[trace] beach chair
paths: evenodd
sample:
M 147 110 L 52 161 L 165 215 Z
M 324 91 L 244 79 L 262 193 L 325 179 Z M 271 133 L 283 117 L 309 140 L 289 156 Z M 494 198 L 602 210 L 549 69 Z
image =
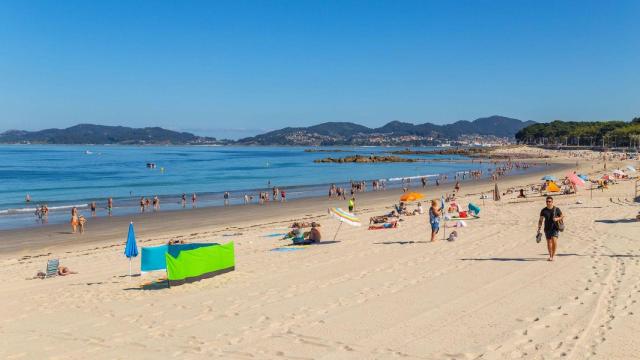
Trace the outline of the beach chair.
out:
M 58 276 L 59 259 L 51 259 L 47 261 L 47 265 L 45 273 L 45 278 Z

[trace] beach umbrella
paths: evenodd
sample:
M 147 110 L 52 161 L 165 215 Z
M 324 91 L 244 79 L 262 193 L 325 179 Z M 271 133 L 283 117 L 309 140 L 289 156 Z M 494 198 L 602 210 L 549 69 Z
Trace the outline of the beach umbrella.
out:
M 621 176 L 625 175 L 624 172 L 618 169 L 617 169 L 613 171 L 613 175 L 614 174 Z
M 576 186 L 583 186 L 585 185 L 585 181 L 581 178 L 575 174 L 571 173 L 572 174 L 568 174 L 567 177 L 570 182 Z
M 414 192 L 409 192 L 404 194 L 400 197 L 400 201 L 407 202 L 409 202 L 419 200 L 424 198 L 424 195 L 420 193 Z
M 555 181 L 558 179 L 554 176 L 550 175 L 546 175 L 540 180 L 549 181 Z
M 626 167 L 629 171 L 634 172 L 636 172 L 636 170 L 633 166 L 629 165 Z
M 493 196 L 493 200 L 495 201 L 499 201 L 501 198 L 497 183 L 496 182 Z
M 135 237 L 134 227 L 131 221 L 129 228 L 127 239 L 125 247 L 124 254 L 129 260 L 129 276 L 132 276 L 131 263 L 133 257 L 137 257 L 138 253 L 138 250 Z
M 337 219 L 340 223 L 336 232 L 334 236 L 334 240 L 335 240 L 342 224 L 342 223 L 346 223 L 352 226 L 361 226 L 361 222 L 359 218 L 358 218 L 353 214 L 346 211 L 340 208 L 329 208 L 328 213 L 333 217 Z

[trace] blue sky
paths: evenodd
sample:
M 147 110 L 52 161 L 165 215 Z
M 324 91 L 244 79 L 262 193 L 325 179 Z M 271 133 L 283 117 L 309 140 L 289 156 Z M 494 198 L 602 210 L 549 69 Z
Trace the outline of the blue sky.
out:
M 227 1 L 64 1 L 0 1 L 0 130 L 65 127 L 80 123 L 138 126 L 160 126 L 203 134 L 236 137 L 286 126 L 304 126 L 326 121 L 350 121 L 377 127 L 389 121 L 445 123 L 497 114 L 535 121 L 629 119 L 640 114 L 640 1 Z

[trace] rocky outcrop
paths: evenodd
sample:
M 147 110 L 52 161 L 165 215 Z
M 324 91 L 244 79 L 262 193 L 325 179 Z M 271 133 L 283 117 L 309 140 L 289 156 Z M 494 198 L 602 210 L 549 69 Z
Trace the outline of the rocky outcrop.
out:
M 419 161 L 418 159 L 404 158 L 396 156 L 377 156 L 373 155 L 369 156 L 356 155 L 340 158 L 331 158 L 331 157 L 320 159 L 314 160 L 314 162 L 319 163 L 382 163 L 405 162 L 415 162 Z

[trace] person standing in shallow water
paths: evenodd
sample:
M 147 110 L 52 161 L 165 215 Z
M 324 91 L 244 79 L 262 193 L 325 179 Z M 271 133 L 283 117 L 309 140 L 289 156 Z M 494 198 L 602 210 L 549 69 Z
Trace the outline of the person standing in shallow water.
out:
M 108 216 L 112 216 L 113 200 L 111 197 L 109 197 L 107 203 Z
M 549 256 L 548 261 L 554 261 L 560 229 L 560 222 L 563 221 L 564 216 L 560 209 L 554 206 L 552 197 L 548 196 L 546 199 L 546 206 L 541 210 L 538 225 L 538 236 L 540 236 L 541 229 L 544 221 L 544 232 L 547 243 Z

